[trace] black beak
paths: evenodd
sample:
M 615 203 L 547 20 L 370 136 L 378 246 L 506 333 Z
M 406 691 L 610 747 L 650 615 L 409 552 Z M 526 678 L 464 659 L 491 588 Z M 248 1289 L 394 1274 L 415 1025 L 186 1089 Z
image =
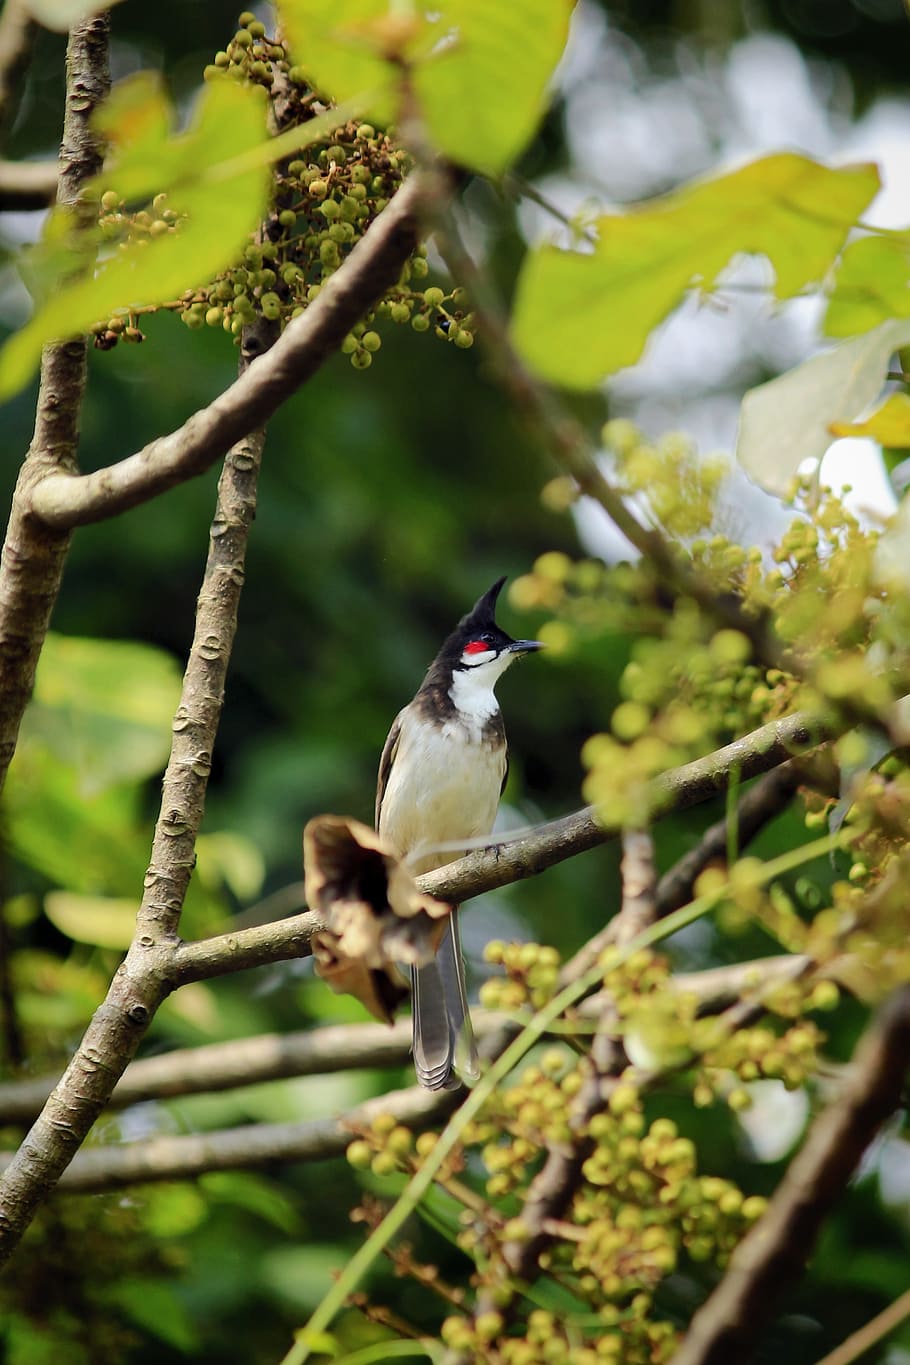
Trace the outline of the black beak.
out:
M 518 654 L 524 654 L 536 651 L 545 647 L 542 641 L 530 640 L 519 640 L 512 643 L 508 646 L 508 652 Z

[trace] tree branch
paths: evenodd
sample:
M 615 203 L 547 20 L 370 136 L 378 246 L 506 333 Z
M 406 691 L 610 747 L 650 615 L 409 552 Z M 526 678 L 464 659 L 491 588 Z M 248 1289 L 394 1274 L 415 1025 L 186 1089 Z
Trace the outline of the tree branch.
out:
M 735 1251 L 725 1278 L 697 1314 L 671 1365 L 721 1365 L 732 1360 L 744 1361 L 755 1338 L 757 1324 L 768 1315 L 773 1299 L 801 1274 L 823 1220 L 846 1185 L 864 1151 L 886 1118 L 900 1105 L 910 1050 L 910 986 L 895 992 L 857 1048 L 843 1092 L 814 1122 L 804 1146 L 792 1162 L 765 1214 Z
M 86 345 L 84 339 L 44 347 L 34 433 L 15 488 L 0 567 L 0 789 L 14 752 L 23 712 L 33 689 L 36 666 L 60 583 L 70 537 L 65 527 L 50 528 L 30 513 L 34 488 L 46 478 L 75 478 L 81 403 L 85 387 Z M 107 16 L 98 15 L 74 27 L 67 49 L 67 88 L 57 196 L 59 204 L 76 205 L 82 184 L 101 168 L 101 155 L 89 120 L 109 88 Z
M 417 1086 L 374 1098 L 340 1116 L 303 1123 L 255 1124 L 208 1134 L 158 1137 L 147 1141 L 87 1149 L 77 1154 L 58 1184 L 66 1192 L 90 1193 L 146 1182 L 192 1178 L 206 1172 L 218 1170 L 259 1169 L 281 1162 L 319 1160 L 341 1155 L 358 1131 L 369 1126 L 379 1114 L 392 1114 L 402 1125 L 421 1128 L 447 1116 L 462 1099 L 458 1092 L 429 1092 Z
M 244 572 L 245 549 L 253 516 L 264 432 L 240 440 L 225 459 L 211 531 L 208 556 L 197 606 L 195 633 L 184 676 L 181 700 L 174 718 L 171 754 L 163 781 L 162 800 L 133 941 L 70 1064 L 0 1181 L 0 1261 L 11 1253 L 42 1198 L 56 1183 L 105 1105 L 169 988 L 169 968 L 175 952 L 180 912 L 195 859 L 195 841 L 201 820 Z M 244 364 L 248 348 L 258 353 L 264 339 L 256 328 L 244 336 Z
M 276 1080 L 354 1069 L 406 1065 L 410 1052 L 410 1021 L 403 1017 L 390 1026 L 374 1023 L 330 1026 L 284 1034 L 268 1034 L 168 1052 L 132 1062 L 115 1088 L 106 1107 L 108 1111 L 121 1110 L 133 1104 L 192 1094 L 215 1092 Z M 672 976 L 673 988 L 697 1000 L 699 1014 L 716 1013 L 734 1003 L 745 990 L 766 989 L 774 982 L 791 978 L 798 963 L 809 965 L 808 959 L 782 955 Z M 58 1080 L 56 1074 L 0 1082 L 0 1126 L 29 1122 L 39 1113 Z M 472 1009 L 472 1022 L 480 1039 L 494 1039 L 503 1028 L 509 1040 L 521 1027 L 520 1021 L 502 1012 Z M 601 1016 L 607 996 L 602 992 L 579 1004 L 581 1017 Z
M 337 350 L 345 336 L 373 302 L 398 279 L 401 268 L 417 244 L 420 216 L 439 189 L 439 180 L 430 174 L 414 174 L 408 179 L 301 316 L 291 321 L 271 351 L 205 408 L 192 415 L 177 431 L 158 439 L 112 466 L 81 476 L 65 473 L 52 474 L 31 490 L 31 513 L 57 532 L 111 517 L 203 472 L 247 432 L 264 423 Z
M 538 826 L 519 837 L 480 849 L 417 880 L 420 889 L 442 900 L 460 904 L 496 888 L 533 876 L 556 864 L 618 837 L 618 827 L 598 824 L 594 807 L 587 807 L 561 819 Z M 802 712 L 773 721 L 707 756 L 658 776 L 650 785 L 653 816 L 687 809 L 722 792 L 734 776 L 743 781 L 787 762 L 791 756 L 833 738 L 837 729 Z M 310 954 L 310 937 L 323 923 L 311 910 L 270 924 L 234 931 L 205 940 L 179 944 L 169 968 L 172 986 Z M 658 905 L 663 913 L 659 889 Z
M 40 209 L 46 208 L 55 199 L 58 177 L 58 167 L 56 162 L 31 161 L 0 161 L 0 211 Z
M 708 864 L 717 859 L 726 860 L 728 844 L 728 819 L 724 817 L 706 830 L 698 844 L 678 861 L 660 880 L 657 890 L 658 915 L 663 917 L 688 902 L 691 898 L 695 881 Z M 744 794 L 738 803 L 734 819 L 738 844 L 743 847 L 788 804 L 801 782 L 793 763 L 787 762 L 767 774 Z
M 849 1365 L 879 1342 L 905 1320 L 910 1314 L 910 1290 L 907 1290 L 878 1314 L 853 1333 L 836 1348 L 822 1359 L 816 1365 Z

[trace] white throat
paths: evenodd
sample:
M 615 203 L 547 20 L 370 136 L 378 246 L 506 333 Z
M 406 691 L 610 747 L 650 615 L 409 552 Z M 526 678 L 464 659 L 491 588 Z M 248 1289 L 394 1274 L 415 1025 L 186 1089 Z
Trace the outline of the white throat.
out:
M 497 680 L 513 660 L 511 655 L 504 654 L 485 663 L 462 670 L 454 670 L 449 695 L 459 715 L 466 721 L 480 725 L 492 718 L 500 709 L 494 690 Z

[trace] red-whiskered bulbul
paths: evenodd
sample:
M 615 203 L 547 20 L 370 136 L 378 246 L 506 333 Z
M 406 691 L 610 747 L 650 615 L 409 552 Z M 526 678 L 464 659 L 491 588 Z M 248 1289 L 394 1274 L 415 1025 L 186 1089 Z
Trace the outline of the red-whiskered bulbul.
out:
M 376 828 L 407 861 L 415 875 L 440 867 L 462 855 L 459 843 L 490 834 L 507 773 L 507 744 L 501 712 L 493 688 L 514 659 L 542 647 L 539 641 L 511 639 L 495 622 L 495 606 L 506 578 L 501 578 L 482 596 L 442 645 L 413 700 L 396 716 L 381 755 L 376 802 Z M 459 1084 L 456 1072 L 468 1077 L 477 1075 L 477 1059 L 467 1002 L 456 910 L 454 906 L 433 963 L 411 969 L 414 1061 L 419 1082 L 428 1089 L 453 1088 Z

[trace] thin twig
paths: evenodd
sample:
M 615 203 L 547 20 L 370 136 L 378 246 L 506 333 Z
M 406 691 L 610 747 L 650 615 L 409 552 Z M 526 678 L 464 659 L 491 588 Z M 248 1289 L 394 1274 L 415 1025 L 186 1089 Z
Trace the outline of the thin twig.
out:
M 900 1105 L 910 1050 L 910 986 L 895 992 L 857 1048 L 843 1092 L 814 1122 L 805 1144 L 792 1162 L 763 1217 L 737 1248 L 724 1279 L 696 1315 L 671 1365 L 719 1365 L 748 1358 L 760 1323 L 768 1316 L 775 1297 L 799 1278 L 822 1223 L 844 1189 L 865 1150 L 886 1118 Z
M 877 1315 L 852 1334 L 836 1348 L 815 1364 L 817 1365 L 849 1365 L 879 1342 L 905 1320 L 910 1314 L 910 1290 L 907 1290 Z

